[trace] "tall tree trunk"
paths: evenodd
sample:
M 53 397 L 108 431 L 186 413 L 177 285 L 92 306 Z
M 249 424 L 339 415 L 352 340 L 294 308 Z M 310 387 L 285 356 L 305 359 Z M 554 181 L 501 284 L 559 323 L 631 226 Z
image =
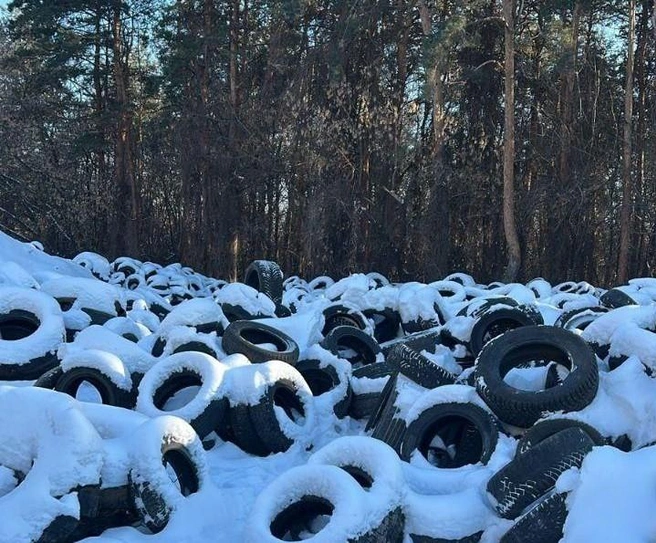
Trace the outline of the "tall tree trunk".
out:
M 133 139 L 132 112 L 128 93 L 129 81 L 128 53 L 124 40 L 121 14 L 122 16 L 123 1 L 119 0 L 113 3 L 112 35 L 113 45 L 113 66 L 115 85 L 117 111 L 118 115 L 115 148 L 115 181 L 117 185 L 116 213 L 117 221 L 114 232 L 114 250 L 118 253 L 126 253 L 137 256 L 139 255 L 138 221 L 140 212 L 139 193 L 134 173 Z
M 628 278 L 628 268 L 630 236 L 631 231 L 632 191 L 631 161 L 632 153 L 632 124 L 633 102 L 633 79 L 635 32 L 635 0 L 629 0 L 629 18 L 628 47 L 624 104 L 623 154 L 622 177 L 623 181 L 622 194 L 622 201 L 620 215 L 620 238 L 617 279 L 618 283 L 625 283 Z
M 514 108 L 514 29 L 513 0 L 503 0 L 503 13 L 505 24 L 505 50 L 504 73 L 505 95 L 503 169 L 503 222 L 508 254 L 508 260 L 503 279 L 508 283 L 516 280 L 521 263 L 521 253 L 514 212 L 515 199 L 514 194 L 515 123 Z
M 446 134 L 446 121 L 444 87 L 445 60 L 438 54 L 434 61 L 434 65 L 430 70 L 428 80 L 432 101 L 433 146 L 431 151 L 432 165 L 432 182 L 430 188 L 430 197 L 428 215 L 428 224 L 424 226 L 425 234 L 431 242 L 424 255 L 425 259 L 430 254 L 433 265 L 424 268 L 433 275 L 445 274 L 449 272 L 450 250 L 448 191 L 444 159 L 444 149 Z M 423 0 L 418 0 L 420 19 L 424 36 L 429 37 L 433 36 L 431 16 L 429 9 Z M 445 2 L 441 15 L 445 20 L 447 16 L 447 6 Z M 440 233 L 439 237 L 434 236 L 435 231 Z

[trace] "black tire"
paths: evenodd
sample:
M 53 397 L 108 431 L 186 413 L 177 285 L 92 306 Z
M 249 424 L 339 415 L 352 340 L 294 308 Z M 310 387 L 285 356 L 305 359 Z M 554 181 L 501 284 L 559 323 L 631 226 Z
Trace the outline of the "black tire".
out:
M 139 521 L 138 517 L 131 503 L 130 496 L 130 490 L 128 485 L 122 485 L 117 487 L 105 488 L 94 488 L 93 509 L 84 514 L 82 504 L 85 499 L 79 490 L 78 497 L 81 504 L 80 521 L 75 531 L 71 536 L 70 541 L 79 541 L 87 537 L 93 537 L 101 535 L 106 530 L 112 528 L 132 525 Z
M 309 536 L 312 531 L 320 540 L 346 543 L 399 543 L 403 542 L 404 518 L 400 507 L 389 509 L 379 521 L 369 518 L 365 492 L 352 477 L 340 468 L 330 465 L 307 465 L 293 468 L 278 478 L 261 493 L 253 507 L 253 516 L 256 521 L 248 525 L 245 541 L 249 543 L 265 540 L 283 540 L 300 541 L 302 533 Z M 279 500 L 281 494 L 290 496 L 288 500 Z M 319 486 L 314 483 L 318 480 L 323 481 Z M 320 517 L 324 522 L 316 522 Z
M 225 330 L 222 341 L 223 350 L 228 354 L 242 353 L 253 363 L 260 363 L 272 360 L 280 360 L 294 366 L 299 356 L 299 347 L 292 338 L 272 327 L 256 321 L 234 321 Z M 276 350 L 266 349 L 258 345 L 262 343 L 270 343 L 276 346 Z
M 385 357 L 392 349 L 400 344 L 404 344 L 409 348 L 419 352 L 426 350 L 430 352 L 435 352 L 436 346 L 443 343 L 443 335 L 440 328 L 433 328 L 431 329 L 422 331 L 411 334 L 403 338 L 385 343 L 380 347 Z
M 249 414 L 254 427 L 257 434 L 269 453 L 285 452 L 295 441 L 285 434 L 276 415 L 276 407 L 282 408 L 287 416 L 297 424 L 307 416 L 308 406 L 298 392 L 298 383 L 292 380 L 283 378 L 276 381 L 268 386 L 264 395 L 257 404 L 249 406 Z
M 400 344 L 391 349 L 386 358 L 386 363 L 392 368 L 419 385 L 429 389 L 436 388 L 436 387 L 455 383 L 456 376 L 444 369 L 416 351 L 408 347 L 404 344 Z
M 487 312 L 480 317 L 475 323 L 472 329 L 469 345 L 471 353 L 476 356 L 487 343 L 492 339 L 511 330 L 527 326 L 543 324 L 543 320 L 539 312 L 532 311 L 525 307 L 518 306 L 513 308 L 503 308 Z
M 436 538 L 424 535 L 410 534 L 410 538 L 413 543 L 479 543 L 482 536 L 483 532 L 481 531 L 462 538 L 456 539 Z
M 540 421 L 530 428 L 521 438 L 518 442 L 515 456 L 523 454 L 533 447 L 555 434 L 567 428 L 577 427 L 583 430 L 592 440 L 596 446 L 602 446 L 607 444 L 607 440 L 593 427 L 583 422 L 577 420 L 564 418 L 554 418 Z
M 525 326 L 508 332 L 488 344 L 481 352 L 477 360 L 476 375 L 477 391 L 502 422 L 523 428 L 529 428 L 547 412 L 581 410 L 592 402 L 598 389 L 599 378 L 595 355 L 581 337 L 567 330 L 548 326 Z M 570 372 L 559 386 L 540 391 L 525 391 L 516 389 L 505 383 L 504 377 L 511 369 L 536 360 L 554 361 L 568 368 Z
M 435 405 L 426 409 L 413 421 L 407 426 L 401 447 L 401 457 L 408 461 L 415 450 L 419 451 L 430 463 L 440 468 L 457 468 L 468 464 L 487 463 L 496 447 L 499 431 L 494 417 L 480 406 L 474 404 L 449 402 Z M 438 451 L 431 448 L 431 443 L 438 436 L 446 447 Z M 454 448 L 449 452 L 450 447 Z
M 576 330 L 583 331 L 591 323 L 604 313 L 608 312 L 608 308 L 601 306 L 591 306 L 593 307 L 588 307 L 569 310 L 562 313 L 555 322 L 554 326 L 570 330 Z
M 137 431 L 146 428 L 143 433 L 139 432 L 141 440 L 131 456 L 131 468 L 128 476 L 130 491 L 130 500 L 142 524 L 154 533 L 161 531 L 168 524 L 171 514 L 184 498 L 199 491 L 204 485 L 207 474 L 207 467 L 204 462 L 205 456 L 201 441 L 190 426 L 180 419 L 166 416 L 153 419 L 143 424 Z M 170 479 L 166 471 L 167 464 L 175 472 L 176 482 Z M 151 461 L 154 455 L 161 457 L 161 463 Z
M 75 398 L 79 386 L 85 381 L 91 384 L 99 393 L 103 404 L 130 409 L 134 407 L 136 399 L 135 395 L 132 389 L 128 391 L 120 388 L 106 375 L 96 368 L 82 367 L 75 367 L 62 372 L 60 376 L 55 383 L 54 390 L 67 394 Z
M 500 543 L 525 543 L 529 541 L 533 543 L 558 543 L 562 538 L 564 525 L 567 517 L 566 494 L 553 493 L 541 501 L 521 517 L 517 521 L 501 538 Z
M 172 354 L 176 354 L 182 352 L 200 352 L 208 355 L 214 358 L 219 359 L 220 357 L 215 349 L 206 343 L 199 341 L 189 341 L 178 346 L 174 349 Z
M 325 322 L 322 332 L 323 337 L 327 337 L 332 330 L 340 326 L 351 326 L 364 331 L 367 327 L 367 320 L 363 313 L 340 304 L 333 304 L 323 309 L 323 314 Z
M 368 421 L 365 431 L 372 431 L 371 436 L 386 443 L 399 454 L 406 429 L 406 425 L 404 419 L 400 416 L 399 409 L 394 405 L 398 396 L 398 392 L 396 387 L 398 382 L 398 374 L 395 374 L 389 379 L 380 395 L 379 401 L 373 414 Z
M 573 467 L 580 467 L 586 454 L 594 448 L 594 442 L 585 431 L 577 427 L 572 427 L 563 430 L 549 437 L 515 458 L 492 477 L 487 484 L 487 491 L 495 501 L 494 506 L 501 517 L 512 519 L 516 518 L 532 504 L 551 491 L 560 475 L 565 471 Z
M 631 296 L 616 288 L 612 288 L 606 292 L 599 298 L 602 305 L 608 308 L 613 309 L 629 305 L 636 305 L 637 303 Z
M 224 439 L 231 441 L 241 449 L 250 454 L 263 457 L 269 455 L 271 451 L 265 445 L 260 438 L 256 430 L 250 415 L 250 410 L 248 405 L 239 404 L 231 406 L 228 411 L 229 425 L 224 431 L 218 434 Z
M 264 260 L 255 260 L 246 268 L 244 276 L 244 283 L 269 297 L 273 302 L 279 302 L 282 300 L 283 288 L 283 274 L 281 268 L 276 262 Z
M 60 314 L 58 318 L 61 326 L 61 336 L 56 344 L 51 341 L 42 349 L 40 353 L 29 360 L 19 363 L 4 361 L 0 351 L 0 380 L 30 380 L 37 379 L 43 374 L 54 367 L 59 363 L 55 351 L 64 340 L 64 330 L 63 319 Z M 33 337 L 35 342 L 39 341 L 38 336 L 42 326 L 39 317 L 30 311 L 19 309 L 12 309 L 0 316 L 0 344 L 8 344 L 16 341 L 27 342 Z M 40 294 L 40 296 L 46 297 L 48 295 Z M 52 300 L 52 305 L 57 303 Z M 52 319 L 55 315 L 49 315 Z
M 79 524 L 79 520 L 74 517 L 66 515 L 59 515 L 45 528 L 38 539 L 34 543 L 71 543 L 78 540 L 72 538 Z
M 353 394 L 349 406 L 348 415 L 357 420 L 367 419 L 374 414 L 380 401 L 380 392 L 373 392 L 359 393 L 353 392 Z
M 400 327 L 401 320 L 398 312 L 390 308 L 386 308 L 382 310 L 368 309 L 363 312 L 366 318 L 374 322 L 374 338 L 380 343 L 393 340 L 397 337 Z
M 157 409 L 162 410 L 168 400 L 172 398 L 176 393 L 186 388 L 193 386 L 202 386 L 201 376 L 197 373 L 189 369 L 185 368 L 173 373 L 157 387 L 152 399 L 152 403 Z M 194 429 L 201 439 L 205 437 L 221 425 L 226 414 L 228 403 L 227 398 L 221 397 L 213 400 L 206 406 L 202 413 L 192 420 L 188 421 Z
M 376 362 L 377 356 L 380 352 L 380 347 L 374 339 L 361 330 L 351 326 L 338 326 L 330 331 L 329 335 L 319 344 L 334 355 L 347 360 L 354 366 L 359 364 L 364 365 L 369 365 Z M 352 351 L 356 354 L 347 355 L 343 355 L 343 350 L 347 349 Z
M 384 377 L 388 377 L 397 371 L 394 367 L 386 362 L 378 362 L 362 366 L 357 368 L 352 371 L 352 377 L 357 379 L 364 378 L 375 379 Z
M 47 389 L 54 390 L 57 382 L 63 372 L 62 367 L 58 365 L 53 368 L 49 370 L 42 375 L 35 381 L 34 386 Z
M 316 397 L 342 386 L 345 394 L 334 403 L 333 410 L 336 416 L 341 419 L 347 416 L 352 399 L 353 393 L 350 383 L 346 376 L 340 377 L 340 373 L 334 365 L 330 364 L 321 364 L 320 360 L 310 359 L 307 359 L 298 361 L 295 367 L 303 377 L 312 391 L 312 395 Z

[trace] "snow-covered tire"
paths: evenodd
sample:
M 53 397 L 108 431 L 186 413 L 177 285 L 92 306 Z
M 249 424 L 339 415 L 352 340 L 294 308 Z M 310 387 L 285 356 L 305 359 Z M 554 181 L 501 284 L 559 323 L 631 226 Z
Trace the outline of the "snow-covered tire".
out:
M 322 336 L 327 337 L 332 330 L 340 326 L 350 326 L 362 330 L 367 329 L 368 325 L 365 315 L 356 309 L 337 303 L 328 306 L 323 310 L 324 326 L 322 329 Z
M 567 517 L 566 494 L 554 493 L 542 500 L 520 517 L 510 529 L 500 538 L 500 543 L 525 543 L 529 541 L 533 543 L 558 543 L 562 538 L 564 525 Z
M 63 371 L 55 383 L 54 390 L 67 394 L 75 398 L 79 387 L 83 382 L 87 382 L 97 390 L 104 405 L 108 405 L 130 409 L 134 407 L 135 402 L 135 398 L 132 390 L 126 390 L 119 387 L 108 375 L 97 368 L 91 367 L 78 367 L 80 366 Z
M 133 437 L 130 458 L 131 465 L 129 475 L 131 499 L 142 524 L 154 533 L 161 531 L 168 523 L 171 515 L 188 496 L 202 489 L 208 477 L 208 471 L 205 454 L 201 441 L 191 426 L 181 419 L 170 416 L 163 416 L 148 421 L 138 427 Z M 176 474 L 177 485 L 169 476 L 166 469 L 168 464 Z
M 222 341 L 223 350 L 228 354 L 242 353 L 253 363 L 259 363 L 271 360 L 281 360 L 291 365 L 297 362 L 299 355 L 299 348 L 296 342 L 290 337 L 277 329 L 256 321 L 240 320 L 231 323 L 225 330 Z M 259 345 L 265 343 L 274 344 L 275 349 L 264 348 Z
M 276 262 L 264 260 L 254 260 L 246 269 L 244 275 L 244 283 L 269 297 L 273 302 L 281 302 L 283 291 L 283 274 L 281 268 Z
M 369 365 L 375 363 L 380 352 L 380 347 L 376 341 L 370 336 L 361 330 L 351 326 L 338 326 L 330 331 L 330 332 L 320 344 L 327 350 L 339 357 L 347 360 L 353 365 Z M 352 351 L 356 354 L 343 354 L 344 350 Z
M 59 515 L 48 525 L 35 542 L 36 543 L 60 543 L 72 541 L 76 541 L 79 539 L 71 539 L 79 525 L 79 520 L 73 516 L 65 515 Z
M 333 411 L 338 418 L 343 418 L 347 416 L 353 393 L 351 387 L 348 373 L 331 362 L 325 363 L 315 359 L 305 359 L 299 361 L 295 366 L 310 388 L 313 396 L 317 397 L 327 393 L 333 396 Z
M 456 376 L 430 360 L 416 351 L 401 343 L 390 350 L 386 357 L 386 363 L 406 377 L 418 384 L 429 389 L 448 384 L 452 384 L 456 381 Z
M 336 439 L 313 454 L 308 460 L 308 464 L 331 465 L 339 467 L 351 475 L 360 485 L 364 489 L 375 495 L 383 498 L 387 501 L 398 505 L 405 483 L 400 460 L 396 452 L 386 444 L 376 439 L 364 436 L 348 436 Z
M 204 353 L 198 352 L 184 352 L 171 355 L 158 363 L 145 374 L 139 385 L 136 410 L 152 417 L 164 415 L 174 415 L 187 421 L 202 439 L 222 424 L 227 409 L 228 401 L 220 390 L 223 380 L 225 369 L 216 359 Z M 199 390 L 189 402 L 175 410 L 164 410 L 165 403 L 183 389 L 199 385 Z
M 582 331 L 591 323 L 603 314 L 609 312 L 608 308 L 601 306 L 591 306 L 593 307 L 578 308 L 563 312 L 554 323 L 554 326 L 560 327 L 572 331 L 577 330 Z
M 616 288 L 612 288 L 604 293 L 600 298 L 601 304 L 609 309 L 613 309 L 629 305 L 636 305 L 637 303 L 633 298 L 621 290 Z
M 525 453 L 534 446 L 551 436 L 567 428 L 577 427 L 583 430 L 592 440 L 596 446 L 602 446 L 608 443 L 597 429 L 583 422 L 574 419 L 564 418 L 553 418 L 539 421 L 526 432 L 518 442 L 516 450 L 516 455 L 520 455 Z
M 313 397 L 308 386 L 299 374 L 297 379 L 287 377 L 279 378 L 272 382 L 266 384 L 266 392 L 257 404 L 249 406 L 249 413 L 258 436 L 269 452 L 273 453 L 286 451 L 294 442 L 302 436 L 308 437 L 314 423 L 314 414 Z
M 25 380 L 36 379 L 44 373 L 57 365 L 58 361 L 55 353 L 65 338 L 65 329 L 62 312 L 56 301 L 45 293 L 25 288 L 5 286 L 0 288 L 0 380 Z
M 562 411 L 578 411 L 590 404 L 596 395 L 599 381 L 598 369 L 594 353 L 582 338 L 571 331 L 549 326 L 525 326 L 506 333 L 487 344 L 478 357 L 476 369 L 476 386 L 479 394 L 502 422 L 523 428 L 529 428 L 547 412 Z M 540 391 L 524 391 L 512 387 L 503 380 L 505 376 L 511 369 L 536 360 L 554 361 L 568 368 L 569 373 L 560 385 Z
M 328 465 L 306 465 L 293 468 L 284 473 L 275 480 L 260 494 L 255 502 L 244 537 L 245 543 L 276 543 L 287 540 L 301 540 L 301 534 L 310 535 L 307 531 L 314 527 L 313 543 L 371 543 L 385 541 L 391 543 L 400 543 L 402 539 L 389 538 L 380 531 L 391 532 L 386 529 L 385 523 L 398 523 L 398 517 L 389 515 L 377 525 L 370 527 L 366 514 L 366 493 L 352 477 L 340 468 Z M 320 522 L 326 520 L 325 524 L 320 527 Z
M 434 352 L 437 345 L 441 344 L 443 339 L 443 335 L 440 328 L 434 328 L 422 331 L 411 334 L 399 339 L 388 342 L 381 345 L 381 349 L 384 355 L 387 356 L 391 350 L 401 344 L 402 344 L 415 351 L 419 352 L 426 350 L 430 352 Z
M 475 323 L 472 329 L 469 346 L 471 352 L 475 357 L 489 341 L 511 330 L 527 326 L 543 324 L 542 316 L 539 312 L 531 310 L 525 306 L 517 306 L 519 307 L 497 309 L 485 312 Z
M 456 468 L 480 462 L 486 465 L 496 447 L 499 431 L 494 417 L 480 406 L 470 403 L 447 402 L 449 403 L 438 403 L 423 410 L 418 417 L 408 424 L 401 445 L 401 457 L 408 461 L 416 450 L 430 463 L 439 468 Z M 433 442 L 437 437 L 441 443 L 440 453 L 431 452 Z M 456 449 L 449 452 L 450 447 Z
M 487 484 L 487 491 L 496 510 L 501 517 L 512 519 L 517 518 L 525 509 L 545 495 L 554 488 L 556 481 L 563 472 L 574 467 L 580 467 L 586 454 L 594 448 L 594 442 L 585 431 L 577 427 L 571 427 L 563 430 L 549 437 L 515 458 L 492 477 Z
M 373 322 L 374 326 L 374 338 L 380 343 L 393 340 L 396 338 L 399 331 L 401 322 L 399 313 L 395 310 L 390 308 L 385 308 L 381 310 L 373 309 L 367 309 L 362 312 L 366 318 Z

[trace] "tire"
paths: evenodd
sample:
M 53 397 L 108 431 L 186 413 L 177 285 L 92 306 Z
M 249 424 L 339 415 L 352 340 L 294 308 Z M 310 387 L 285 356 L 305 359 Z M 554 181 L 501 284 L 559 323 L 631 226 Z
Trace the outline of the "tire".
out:
M 375 379 L 384 377 L 388 377 L 397 371 L 394 367 L 386 362 L 376 362 L 376 363 L 365 365 L 357 368 L 352 371 L 352 377 L 357 379 L 364 378 Z
M 341 304 L 333 304 L 323 309 L 323 315 L 325 322 L 322 332 L 323 337 L 327 337 L 331 331 L 340 326 L 351 326 L 361 330 L 367 329 L 368 325 L 366 318 L 363 313 L 354 309 Z
M 36 543 L 67 543 L 77 541 L 77 539 L 71 539 L 74 533 L 79 524 L 79 520 L 74 517 L 66 515 L 59 515 L 47 526 L 35 542 Z
M 339 542 L 348 543 L 371 543 L 385 541 L 391 543 L 401 543 L 403 539 L 403 527 L 402 514 L 399 508 L 387 512 L 382 519 L 369 528 L 372 519 L 368 518 L 367 494 L 351 476 L 338 467 L 329 465 L 305 465 L 290 469 L 273 481 L 256 499 L 245 534 L 245 543 L 271 543 L 283 540 L 299 540 L 312 532 L 317 543 Z M 322 527 L 316 522 L 318 518 L 324 521 Z
M 519 306 L 512 308 L 504 308 L 486 312 L 476 321 L 472 329 L 469 345 L 471 353 L 476 356 L 487 343 L 492 339 L 511 330 L 521 327 L 535 325 L 544 324 L 541 315 L 537 312 Z
M 367 419 L 374 414 L 380 401 L 380 392 L 355 393 L 354 391 L 349 407 L 348 415 L 354 419 L 359 420 Z
M 428 462 L 439 468 L 457 468 L 468 464 L 487 463 L 496 447 L 499 433 L 496 422 L 492 415 L 477 405 L 470 403 L 460 403 L 450 402 L 436 404 L 426 409 L 414 420 L 408 424 L 401 446 L 401 458 L 409 461 L 415 450 L 421 453 Z M 431 451 L 431 443 L 437 437 L 441 438 L 443 445 L 439 453 Z M 451 446 L 455 447 L 449 452 Z
M 525 326 L 508 332 L 486 345 L 478 357 L 476 371 L 476 386 L 479 394 L 502 422 L 523 428 L 529 428 L 547 412 L 581 410 L 592 402 L 598 389 L 599 377 L 595 355 L 581 337 L 567 330 L 548 326 Z M 514 389 L 503 380 L 510 369 L 535 360 L 555 361 L 567 367 L 570 373 L 559 386 L 536 392 Z
M 313 399 L 310 389 L 299 374 L 298 379 L 282 378 L 268 384 L 264 395 L 257 404 L 249 406 L 249 414 L 256 432 L 261 441 L 270 453 L 283 452 L 289 449 L 299 437 L 301 433 L 308 434 L 313 425 Z M 280 420 L 280 407 L 284 411 L 287 420 Z
M 529 541 L 533 543 L 558 543 L 562 538 L 564 525 L 567 517 L 566 498 L 566 494 L 553 493 L 540 502 L 521 517 L 517 521 L 501 538 L 500 543 L 525 543 Z
M 293 339 L 277 329 L 256 321 L 234 321 L 225 330 L 222 341 L 223 350 L 228 354 L 242 353 L 253 363 L 260 363 L 272 360 L 281 360 L 291 365 L 295 365 L 299 356 L 299 347 Z M 276 346 L 276 350 L 259 347 L 260 343 L 270 343 Z
M 319 344 L 324 348 L 336 356 L 348 360 L 353 366 L 374 364 L 377 360 L 378 354 L 381 352 L 378 344 L 373 338 L 357 328 L 350 326 L 338 326 L 330 331 L 329 335 Z M 349 355 L 343 355 L 343 351 L 347 349 L 355 352 L 355 354 Z
M 530 428 L 521 438 L 518 442 L 515 456 L 523 454 L 533 447 L 555 434 L 567 428 L 577 427 L 583 430 L 592 440 L 595 446 L 602 446 L 607 444 L 607 440 L 593 427 L 583 422 L 574 419 L 560 418 L 542 420 Z
M 281 302 L 283 291 L 283 274 L 280 267 L 276 262 L 264 260 L 255 260 L 246 268 L 244 276 L 244 283 L 263 293 L 275 302 Z
M 44 293 L 26 288 L 5 286 L 0 288 L 0 380 L 30 380 L 37 379 L 44 373 L 58 364 L 56 352 L 65 339 L 65 329 L 62 312 L 55 299 Z
M 271 452 L 265 445 L 260 438 L 251 419 L 248 405 L 237 404 L 239 405 L 230 406 L 228 411 L 229 417 L 229 425 L 224 432 L 218 434 L 222 439 L 231 441 L 241 449 L 246 452 L 253 455 L 263 457 L 268 456 Z
M 134 407 L 136 398 L 131 389 L 127 390 L 121 388 L 103 372 L 96 368 L 88 367 L 76 367 L 63 371 L 55 383 L 54 390 L 67 394 L 75 399 L 79 386 L 85 381 L 89 383 L 97 390 L 100 395 L 103 405 L 108 405 L 130 409 Z
M 504 296 L 492 296 L 494 297 L 482 298 L 476 298 L 466 306 L 459 311 L 457 315 L 460 316 L 470 316 L 474 318 L 479 318 L 488 312 L 493 308 L 500 305 L 507 306 L 511 308 L 517 307 L 519 305 L 515 299 Z
M 599 298 L 602 305 L 610 309 L 613 309 L 629 305 L 636 305 L 637 303 L 631 296 L 616 288 L 612 288 L 606 292 Z
M 55 389 L 55 386 L 59 378 L 63 372 L 62 368 L 58 365 L 51 369 L 46 372 L 38 378 L 35 382 L 33 386 L 53 390 Z
M 378 440 L 363 436 L 349 436 L 336 439 L 313 454 L 308 461 L 308 465 L 334 465 L 344 470 L 355 479 L 362 488 L 368 492 L 373 500 L 374 496 L 382 502 L 394 507 L 400 505 L 406 487 L 401 462 L 396 452 L 391 448 Z
M 594 307 L 579 308 L 563 312 L 554 323 L 554 326 L 566 329 L 572 331 L 576 330 L 581 331 L 585 330 L 589 324 L 596 320 L 601 315 L 608 312 L 608 308 L 601 306 L 592 306 Z
M 406 429 L 406 425 L 404 420 L 400 415 L 399 410 L 395 404 L 398 397 L 397 385 L 398 381 L 398 374 L 395 374 L 389 379 L 380 395 L 378 403 L 374 412 L 367 424 L 365 431 L 372 431 L 371 437 L 384 442 L 392 448 L 396 453 L 400 455 L 401 447 Z
M 130 490 L 128 484 L 109 488 L 94 488 L 93 505 L 93 510 L 86 513 L 80 512 L 80 521 L 75 531 L 72 535 L 70 541 L 78 541 L 88 537 L 100 536 L 106 530 L 112 528 L 133 525 L 139 521 L 130 500 Z M 78 491 L 78 499 L 83 503 L 84 497 Z
M 430 389 L 449 384 L 454 384 L 457 377 L 416 351 L 401 343 L 388 352 L 386 359 L 386 363 L 392 368 L 396 370 L 409 379 L 423 387 Z
M 146 422 L 137 428 L 130 457 L 131 464 L 129 479 L 131 502 L 142 524 L 154 533 L 161 531 L 168 523 L 171 515 L 189 495 L 196 493 L 203 488 L 208 477 L 205 453 L 200 440 L 192 427 L 179 418 L 168 416 L 163 416 Z M 166 464 L 170 465 L 176 475 L 178 485 L 169 478 L 166 469 Z
M 435 352 L 436 346 L 442 344 L 443 336 L 440 328 L 438 327 L 408 335 L 403 338 L 382 344 L 381 349 L 385 357 L 395 347 L 402 344 L 415 351 L 420 352 L 424 350 L 431 352 Z
M 186 352 L 169 356 L 154 366 L 145 374 L 138 387 L 139 392 L 136 406 L 136 410 L 152 417 L 167 415 L 173 415 L 181 418 L 192 426 L 201 439 L 222 425 L 229 401 L 220 392 L 225 370 L 217 360 L 210 356 L 199 352 Z M 174 410 L 164 410 L 165 404 L 180 391 L 197 385 L 199 389 L 188 402 Z
M 327 394 L 334 396 L 333 403 L 333 410 L 336 416 L 341 419 L 347 416 L 353 395 L 348 373 L 342 370 L 334 364 L 330 363 L 323 363 L 318 360 L 312 359 L 301 360 L 296 364 L 296 368 L 309 386 L 314 398 Z
M 380 343 L 392 340 L 396 338 L 400 328 L 401 321 L 398 312 L 390 308 L 386 308 L 382 310 L 368 309 L 363 312 L 363 313 L 366 318 L 374 322 L 374 338 Z
M 492 477 L 487 484 L 487 491 L 498 514 L 504 518 L 515 519 L 526 509 L 554 488 L 556 481 L 563 472 L 573 467 L 580 467 L 586 454 L 592 450 L 594 443 L 588 434 L 580 428 L 572 427 L 563 430 L 549 437 L 515 458 Z

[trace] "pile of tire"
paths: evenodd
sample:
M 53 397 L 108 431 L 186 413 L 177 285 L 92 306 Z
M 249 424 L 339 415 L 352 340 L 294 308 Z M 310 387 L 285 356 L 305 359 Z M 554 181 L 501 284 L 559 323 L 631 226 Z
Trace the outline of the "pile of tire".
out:
M 540 278 L 524 284 L 479 284 L 462 272 L 431 283 L 394 284 L 379 273 L 358 274 L 336 281 L 326 276 L 307 281 L 295 275 L 286 279 L 276 262 L 259 260 L 246 267 L 243 283 L 209 278 L 179 264 L 165 266 L 123 257 L 112 262 L 87 251 L 73 260 L 90 273 L 88 279 L 50 275 L 29 284 L 0 285 L 0 380 L 33 387 L 13 389 L 3 394 L 33 394 L 26 402 L 63 402 L 74 407 L 89 440 L 87 453 L 95 457 L 94 473 L 51 490 L 51 497 L 78 500 L 79 514 L 54 514 L 24 541 L 74 541 L 116 526 L 139 525 L 153 532 L 164 529 L 185 498 L 209 485 L 204 451 L 230 443 L 244 454 L 261 457 L 277 454 L 299 455 L 308 461 L 283 473 L 257 497 L 244 537 L 248 541 L 300 540 L 313 536 L 319 541 L 403 541 L 406 536 L 415 542 L 478 541 L 491 525 L 489 519 L 455 532 L 429 527 L 423 522 L 421 473 L 465 473 L 487 496 L 489 515 L 509 521 L 500 541 L 559 541 L 566 520 L 565 493 L 557 490 L 556 480 L 568 469 L 580 467 L 592 447 L 612 444 L 629 451 L 634 445 L 625 437 L 601 434 L 581 414 L 596 398 L 601 373 L 614 371 L 630 359 L 638 359 L 648 374 L 656 365 L 656 281 L 643 279 L 606 291 L 581 282 L 552 285 Z M 10 498 L 36 463 L 30 454 L 0 457 L 0 465 L 17 484 L 0 486 Z M 334 426 L 346 435 L 325 444 L 323 433 Z M 627 330 L 642 341 L 626 343 Z M 177 485 L 166 475 L 167 467 L 174 472 Z

